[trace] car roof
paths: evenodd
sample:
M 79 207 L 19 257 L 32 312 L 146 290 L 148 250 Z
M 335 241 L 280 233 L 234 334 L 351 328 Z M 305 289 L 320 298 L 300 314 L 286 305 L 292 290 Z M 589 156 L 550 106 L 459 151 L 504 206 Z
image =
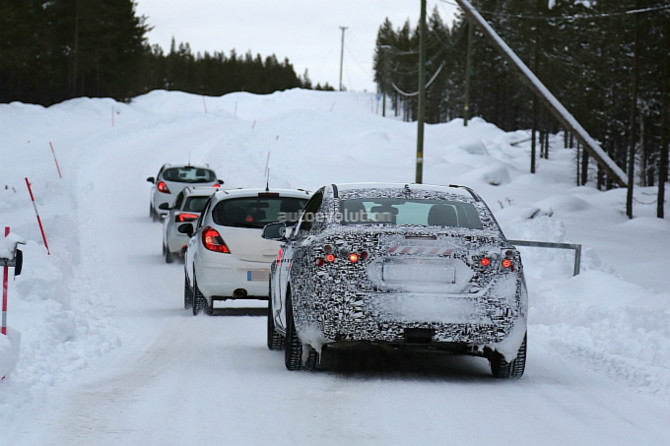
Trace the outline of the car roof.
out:
M 337 197 L 339 191 L 363 191 L 361 190 L 400 189 L 408 188 L 412 191 L 436 192 L 459 195 L 469 198 L 473 198 L 477 201 L 481 200 L 478 194 L 468 187 L 454 184 L 445 185 L 441 185 L 413 183 L 383 182 L 361 182 L 357 183 L 346 183 L 332 184 L 333 192 Z
M 215 198 L 219 200 L 234 198 L 249 197 L 264 193 L 278 194 L 282 197 L 289 197 L 309 199 L 312 193 L 309 191 L 302 189 L 282 189 L 252 188 L 238 188 L 234 189 L 219 189 L 219 191 L 215 193 Z
M 162 167 L 162 169 L 173 168 L 191 167 L 196 168 L 200 168 L 204 169 L 213 170 L 207 163 L 198 164 L 186 163 L 165 163 Z
M 219 189 L 211 186 L 189 186 L 185 187 L 182 191 L 184 195 L 193 196 L 209 196 L 215 193 Z

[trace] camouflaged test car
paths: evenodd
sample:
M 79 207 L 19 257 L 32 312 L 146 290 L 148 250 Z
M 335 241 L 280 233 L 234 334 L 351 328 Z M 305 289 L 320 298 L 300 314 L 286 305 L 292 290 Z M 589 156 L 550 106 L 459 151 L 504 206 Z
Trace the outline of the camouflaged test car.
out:
M 466 187 L 412 184 L 361 183 L 324 186 L 313 195 L 295 226 L 289 227 L 282 222 L 266 225 L 263 237 L 284 242 L 271 269 L 267 342 L 270 349 L 285 349 L 285 365 L 290 370 L 317 367 L 324 348 L 350 347 L 359 344 L 383 344 L 400 347 L 442 349 L 451 353 L 487 357 L 494 377 L 519 378 L 524 373 L 526 350 L 527 294 L 520 254 L 506 239 L 490 210 L 478 194 Z

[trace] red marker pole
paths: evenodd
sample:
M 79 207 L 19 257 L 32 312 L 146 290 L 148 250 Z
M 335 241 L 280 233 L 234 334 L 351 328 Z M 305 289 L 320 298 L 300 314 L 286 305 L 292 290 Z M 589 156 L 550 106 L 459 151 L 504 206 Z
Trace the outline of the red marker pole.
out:
M 52 142 L 50 141 L 49 143 L 54 159 L 57 169 L 59 176 L 59 178 L 63 179 L 62 178 L 61 171 L 56 157 L 54 148 Z
M 41 220 L 38 212 L 34 198 L 34 196 L 28 179 L 26 176 L 25 181 L 27 186 L 30 194 L 31 199 L 37 219 L 41 232 L 44 243 L 47 250 L 47 254 L 50 255 L 50 253 L 47 241 Z
M 8 266 L 4 266 L 3 277 L 3 290 L 2 313 L 2 322 L 1 331 L 2 335 L 7 335 L 7 306 L 8 284 Z M 5 238 L 9 235 L 10 231 L 10 227 L 5 227 Z

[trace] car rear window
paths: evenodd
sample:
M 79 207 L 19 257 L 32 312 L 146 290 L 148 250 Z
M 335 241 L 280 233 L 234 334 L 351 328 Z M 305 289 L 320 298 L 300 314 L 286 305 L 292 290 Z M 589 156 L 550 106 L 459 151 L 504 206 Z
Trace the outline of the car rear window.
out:
M 197 212 L 202 212 L 206 203 L 209 198 L 208 196 L 195 196 L 187 198 L 183 208 L 184 211 Z M 214 193 L 214 188 L 213 191 Z
M 341 223 L 345 225 L 356 224 L 372 225 L 376 224 L 397 225 L 442 226 L 460 227 L 474 229 L 483 229 L 482 222 L 474 205 L 466 202 L 430 199 L 368 198 L 361 198 L 357 199 L 342 200 L 340 205 Z
M 213 170 L 202 168 L 198 168 L 191 166 L 186 166 L 184 167 L 179 167 L 167 168 L 163 173 L 163 179 L 167 181 L 190 183 L 203 183 L 214 182 L 217 180 L 216 175 Z
M 281 221 L 291 224 L 296 222 L 303 207 L 307 203 L 307 199 L 288 197 L 280 197 L 274 196 L 265 196 L 238 198 L 230 199 L 219 202 L 212 211 L 212 218 L 216 224 L 227 226 L 253 228 L 262 228 L 269 223 Z

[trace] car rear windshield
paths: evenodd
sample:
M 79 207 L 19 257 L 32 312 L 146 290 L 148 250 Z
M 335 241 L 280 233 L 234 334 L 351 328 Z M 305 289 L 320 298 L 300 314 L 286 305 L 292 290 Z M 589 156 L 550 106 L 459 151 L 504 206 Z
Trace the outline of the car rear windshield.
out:
M 217 180 L 216 175 L 213 170 L 202 168 L 198 168 L 191 166 L 186 166 L 184 167 L 179 167 L 167 168 L 163 173 L 163 179 L 167 181 L 190 183 L 203 183 L 214 182 Z
M 474 229 L 483 229 L 482 222 L 474 205 L 466 202 L 430 199 L 365 198 L 342 200 L 340 209 L 341 215 L 341 223 L 345 225 L 356 224 L 372 225 L 376 224 L 397 225 L 446 226 L 469 228 Z
M 184 211 L 197 212 L 202 212 L 207 201 L 210 198 L 206 196 L 195 196 L 187 198 L 183 208 Z
M 296 222 L 302 209 L 306 203 L 308 199 L 275 196 L 276 194 L 261 196 L 229 199 L 219 202 L 212 211 L 212 216 L 215 223 L 220 225 L 227 226 L 251 228 L 262 228 L 269 223 L 282 221 L 291 224 Z

